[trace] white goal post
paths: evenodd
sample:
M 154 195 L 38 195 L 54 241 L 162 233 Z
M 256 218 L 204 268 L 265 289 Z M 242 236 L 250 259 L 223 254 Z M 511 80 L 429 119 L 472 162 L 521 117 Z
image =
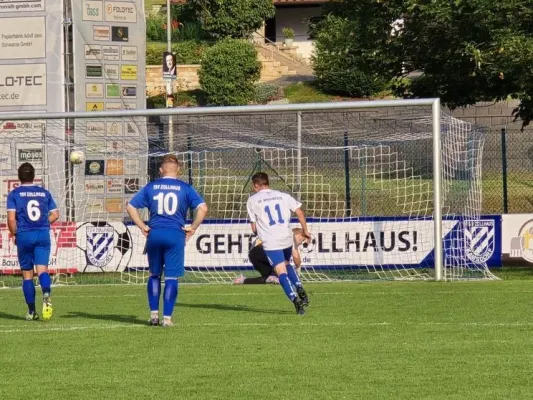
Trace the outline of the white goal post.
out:
M 128 221 L 125 206 L 140 186 L 157 177 L 158 163 L 162 156 L 171 152 L 183 162 L 183 179 L 196 187 L 211 209 L 208 219 L 187 246 L 186 266 L 190 280 L 198 282 L 230 282 L 241 273 L 254 274 L 246 254 L 253 241 L 246 221 L 245 202 L 250 193 L 250 178 L 257 170 L 269 173 L 274 188 L 288 192 L 302 201 L 314 236 L 309 246 L 301 247 L 303 262 L 301 273 L 303 279 L 312 281 L 366 279 L 432 279 L 436 280 L 495 279 L 486 263 L 494 240 L 489 224 L 481 220 L 481 170 L 484 130 L 442 113 L 439 99 L 414 99 L 327 103 L 92 112 L 0 114 L 0 160 L 3 164 L 3 215 L 7 193 L 16 185 L 16 167 L 25 160 L 35 163 L 39 182 L 51 190 L 61 208 L 61 221 L 55 228 L 51 267 L 56 269 L 56 281 L 62 283 L 115 281 L 141 284 L 147 277 L 143 237 Z M 8 233 L 3 231 L 0 276 L 17 272 L 16 249 L 8 246 Z M 86 159 L 79 166 L 69 162 L 72 151 L 82 151 Z M 74 131 L 65 131 L 65 126 L 74 126 Z

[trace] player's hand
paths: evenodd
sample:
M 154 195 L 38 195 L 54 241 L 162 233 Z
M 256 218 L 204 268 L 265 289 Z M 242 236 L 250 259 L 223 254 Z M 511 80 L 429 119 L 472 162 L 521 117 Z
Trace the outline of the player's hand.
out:
M 150 227 L 146 226 L 144 226 L 141 230 L 144 236 L 147 237 L 150 230 Z
M 189 227 L 182 227 L 183 231 L 185 231 L 186 235 L 186 241 L 187 241 L 195 234 L 196 230 L 196 229 L 191 226 L 187 226 Z
M 304 238 L 304 242 L 308 244 L 309 244 L 311 239 L 311 235 L 310 232 L 306 231 L 305 230 L 302 234 Z

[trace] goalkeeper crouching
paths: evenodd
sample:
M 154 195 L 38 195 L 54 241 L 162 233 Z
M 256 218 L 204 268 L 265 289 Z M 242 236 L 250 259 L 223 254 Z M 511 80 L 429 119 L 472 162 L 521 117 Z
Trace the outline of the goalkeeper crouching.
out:
M 233 283 L 236 284 L 279 284 L 279 281 L 272 268 L 264 250 L 261 239 L 257 239 L 253 247 L 249 252 L 248 257 L 254 268 L 262 275 L 258 277 L 245 278 L 242 274 L 235 279 Z M 300 254 L 298 248 L 305 240 L 302 229 L 300 228 L 296 228 L 292 230 L 293 232 L 293 242 L 292 257 L 295 267 L 296 272 L 300 275 L 301 263 L 302 263 Z

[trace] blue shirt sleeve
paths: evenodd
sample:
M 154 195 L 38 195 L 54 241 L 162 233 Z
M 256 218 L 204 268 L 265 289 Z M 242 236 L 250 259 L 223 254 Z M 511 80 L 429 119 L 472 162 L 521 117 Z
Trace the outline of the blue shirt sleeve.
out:
M 57 205 L 51 193 L 48 193 L 48 210 L 50 211 L 57 210 Z
M 146 192 L 146 186 L 142 188 L 137 193 L 129 202 L 130 205 L 137 209 L 148 208 L 149 206 L 147 199 Z
M 190 208 L 195 209 L 200 205 L 206 202 L 203 199 L 198 193 L 192 186 L 190 186 L 187 195 L 188 203 Z
M 11 192 L 8 194 L 6 206 L 7 210 L 17 211 L 16 210 L 16 205 L 14 196 L 14 192 Z

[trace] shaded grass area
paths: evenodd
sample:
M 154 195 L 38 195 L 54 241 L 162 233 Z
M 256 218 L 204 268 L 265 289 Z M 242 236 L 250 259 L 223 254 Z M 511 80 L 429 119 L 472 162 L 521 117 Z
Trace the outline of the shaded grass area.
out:
M 271 399 L 287 398 L 289 393 L 298 393 L 300 398 L 334 399 L 351 398 L 380 399 L 450 399 L 529 398 L 533 377 L 522 372 L 533 369 L 533 354 L 530 345 L 533 335 L 533 317 L 530 312 L 531 283 L 523 281 L 499 282 L 318 284 L 308 286 L 312 304 L 303 318 L 297 317 L 278 286 L 236 286 L 220 285 L 182 286 L 175 316 L 175 329 L 150 328 L 143 325 L 147 317 L 144 289 L 140 287 L 88 287 L 58 288 L 54 290 L 55 315 L 52 321 L 28 322 L 21 320 L 25 310 L 18 290 L 0 290 L 0 343 L 2 350 L 2 398 L 23 399 L 46 395 L 51 398 L 127 398 L 248 399 L 252 398 Z M 32 376 L 32 385 L 27 385 L 27 376 Z

